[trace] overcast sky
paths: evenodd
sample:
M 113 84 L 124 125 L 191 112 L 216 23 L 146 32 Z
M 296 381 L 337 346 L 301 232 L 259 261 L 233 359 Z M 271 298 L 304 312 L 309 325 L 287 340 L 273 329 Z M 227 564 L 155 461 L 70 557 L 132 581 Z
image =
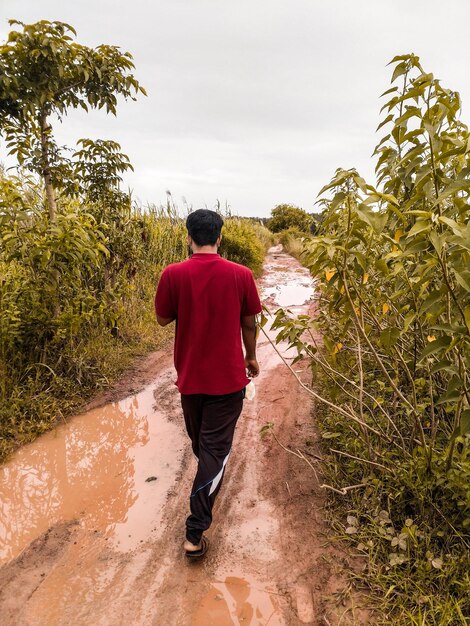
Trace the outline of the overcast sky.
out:
M 136 171 L 124 181 L 133 189 L 134 197 L 144 204 L 165 202 L 167 189 L 180 205 L 183 197 L 195 208 L 228 202 L 235 214 L 267 216 L 275 205 L 289 202 L 312 212 L 319 188 L 329 181 L 337 167 L 354 167 L 374 183 L 374 165 L 370 156 L 377 141 L 375 129 L 379 121 L 380 94 L 389 87 L 390 69 L 386 65 L 394 55 L 412 52 L 420 56 L 425 70 L 434 72 L 444 86 L 460 91 L 463 99 L 463 120 L 470 123 L 470 0 L 327 0 L 74 0 L 0 0 L 0 37 L 3 42 L 9 30 L 8 19 L 14 18 L 29 23 L 42 19 L 66 21 L 76 28 L 79 42 L 93 47 L 102 43 L 117 45 L 133 54 L 136 66 L 135 74 L 149 94 L 135 102 L 120 101 L 117 119 L 99 112 L 70 114 L 56 133 L 59 142 L 71 145 L 80 137 L 115 139 L 130 157 Z

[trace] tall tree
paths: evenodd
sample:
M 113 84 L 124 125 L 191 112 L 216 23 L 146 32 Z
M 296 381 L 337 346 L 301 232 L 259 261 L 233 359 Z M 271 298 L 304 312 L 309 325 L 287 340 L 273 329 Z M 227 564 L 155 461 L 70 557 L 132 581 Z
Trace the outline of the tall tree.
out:
M 16 154 L 20 164 L 39 174 L 43 178 L 50 220 L 55 222 L 56 210 L 56 188 L 64 174 L 66 162 L 61 155 L 52 133 L 50 118 L 55 115 L 60 122 L 69 109 L 105 108 L 108 113 L 116 114 L 117 100 L 118 95 L 135 100 L 138 93 L 147 94 L 132 73 L 134 66 L 131 53 L 120 51 L 118 46 L 104 45 L 91 48 L 75 42 L 76 32 L 73 27 L 63 22 L 43 20 L 33 24 L 27 24 L 11 19 L 10 26 L 19 26 L 21 30 L 11 30 L 6 41 L 0 48 L 0 132 L 5 138 L 10 154 Z

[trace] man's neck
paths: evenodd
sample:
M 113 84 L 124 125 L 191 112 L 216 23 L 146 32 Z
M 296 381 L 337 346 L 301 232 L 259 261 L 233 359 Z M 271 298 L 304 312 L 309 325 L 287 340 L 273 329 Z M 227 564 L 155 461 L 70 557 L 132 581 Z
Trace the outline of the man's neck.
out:
M 192 248 L 193 254 L 217 254 L 218 250 L 218 246 L 216 245 L 197 246 L 193 243 Z

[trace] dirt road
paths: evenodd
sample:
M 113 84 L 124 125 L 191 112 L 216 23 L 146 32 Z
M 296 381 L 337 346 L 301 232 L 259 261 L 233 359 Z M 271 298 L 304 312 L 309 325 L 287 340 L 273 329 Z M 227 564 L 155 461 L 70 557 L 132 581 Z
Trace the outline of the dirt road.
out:
M 264 424 L 272 421 L 282 443 L 311 452 L 316 441 L 310 396 L 297 384 L 268 341 L 261 337 L 258 350 L 262 371 L 256 382 L 256 398 L 245 403 L 210 531 L 210 550 L 203 563 L 188 563 L 182 552 L 188 497 L 195 467 L 182 421 L 170 350 L 149 356 L 137 371 L 95 402 L 92 408 L 22 449 L 0 471 L 0 626 L 266 626 L 351 623 L 348 610 L 335 600 L 346 596 L 341 556 L 326 545 L 321 495 L 310 469 L 299 460 L 283 451 L 272 439 L 262 440 L 259 433 Z M 273 311 L 281 305 L 302 313 L 312 307 L 313 285 L 307 271 L 279 249 L 272 249 L 266 260 L 265 272 L 258 285 L 263 299 Z M 295 364 L 296 370 L 305 370 L 306 364 Z

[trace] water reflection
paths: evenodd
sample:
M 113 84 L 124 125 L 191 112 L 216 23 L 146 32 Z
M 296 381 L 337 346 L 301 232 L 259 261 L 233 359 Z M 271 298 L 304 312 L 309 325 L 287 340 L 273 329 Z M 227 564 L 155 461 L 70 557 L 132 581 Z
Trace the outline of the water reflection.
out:
M 263 299 L 272 298 L 277 305 L 281 307 L 300 306 L 306 303 L 313 298 L 314 290 L 312 286 L 297 284 L 294 280 L 294 284 L 280 285 L 273 288 L 267 288 L 263 294 Z
M 273 299 L 274 303 L 281 307 L 297 307 L 309 302 L 313 298 L 315 291 L 309 271 L 306 268 L 300 267 L 293 271 L 289 264 L 293 260 L 286 253 L 279 253 L 270 263 L 265 266 L 265 274 L 263 277 L 263 287 L 261 296 L 263 300 Z
M 166 423 L 164 417 L 153 410 L 153 387 L 149 387 L 142 392 L 123 401 L 93 410 L 77 417 L 17 452 L 13 459 L 0 470 L 0 563 L 14 557 L 33 540 L 59 521 L 77 518 L 88 528 L 104 531 L 109 535 L 128 536 L 134 523 L 139 523 L 141 503 L 169 486 L 160 485 L 152 490 L 153 483 L 144 483 L 147 475 L 171 474 L 170 467 L 178 459 L 179 431 L 175 425 Z M 145 532 L 153 522 L 154 514 L 151 510 Z
M 284 623 L 279 605 L 275 598 L 268 590 L 262 589 L 256 581 L 243 577 L 227 576 L 223 582 L 219 581 L 212 583 L 209 591 L 204 597 L 192 617 L 191 626 L 265 626 L 269 624 L 280 626 Z

